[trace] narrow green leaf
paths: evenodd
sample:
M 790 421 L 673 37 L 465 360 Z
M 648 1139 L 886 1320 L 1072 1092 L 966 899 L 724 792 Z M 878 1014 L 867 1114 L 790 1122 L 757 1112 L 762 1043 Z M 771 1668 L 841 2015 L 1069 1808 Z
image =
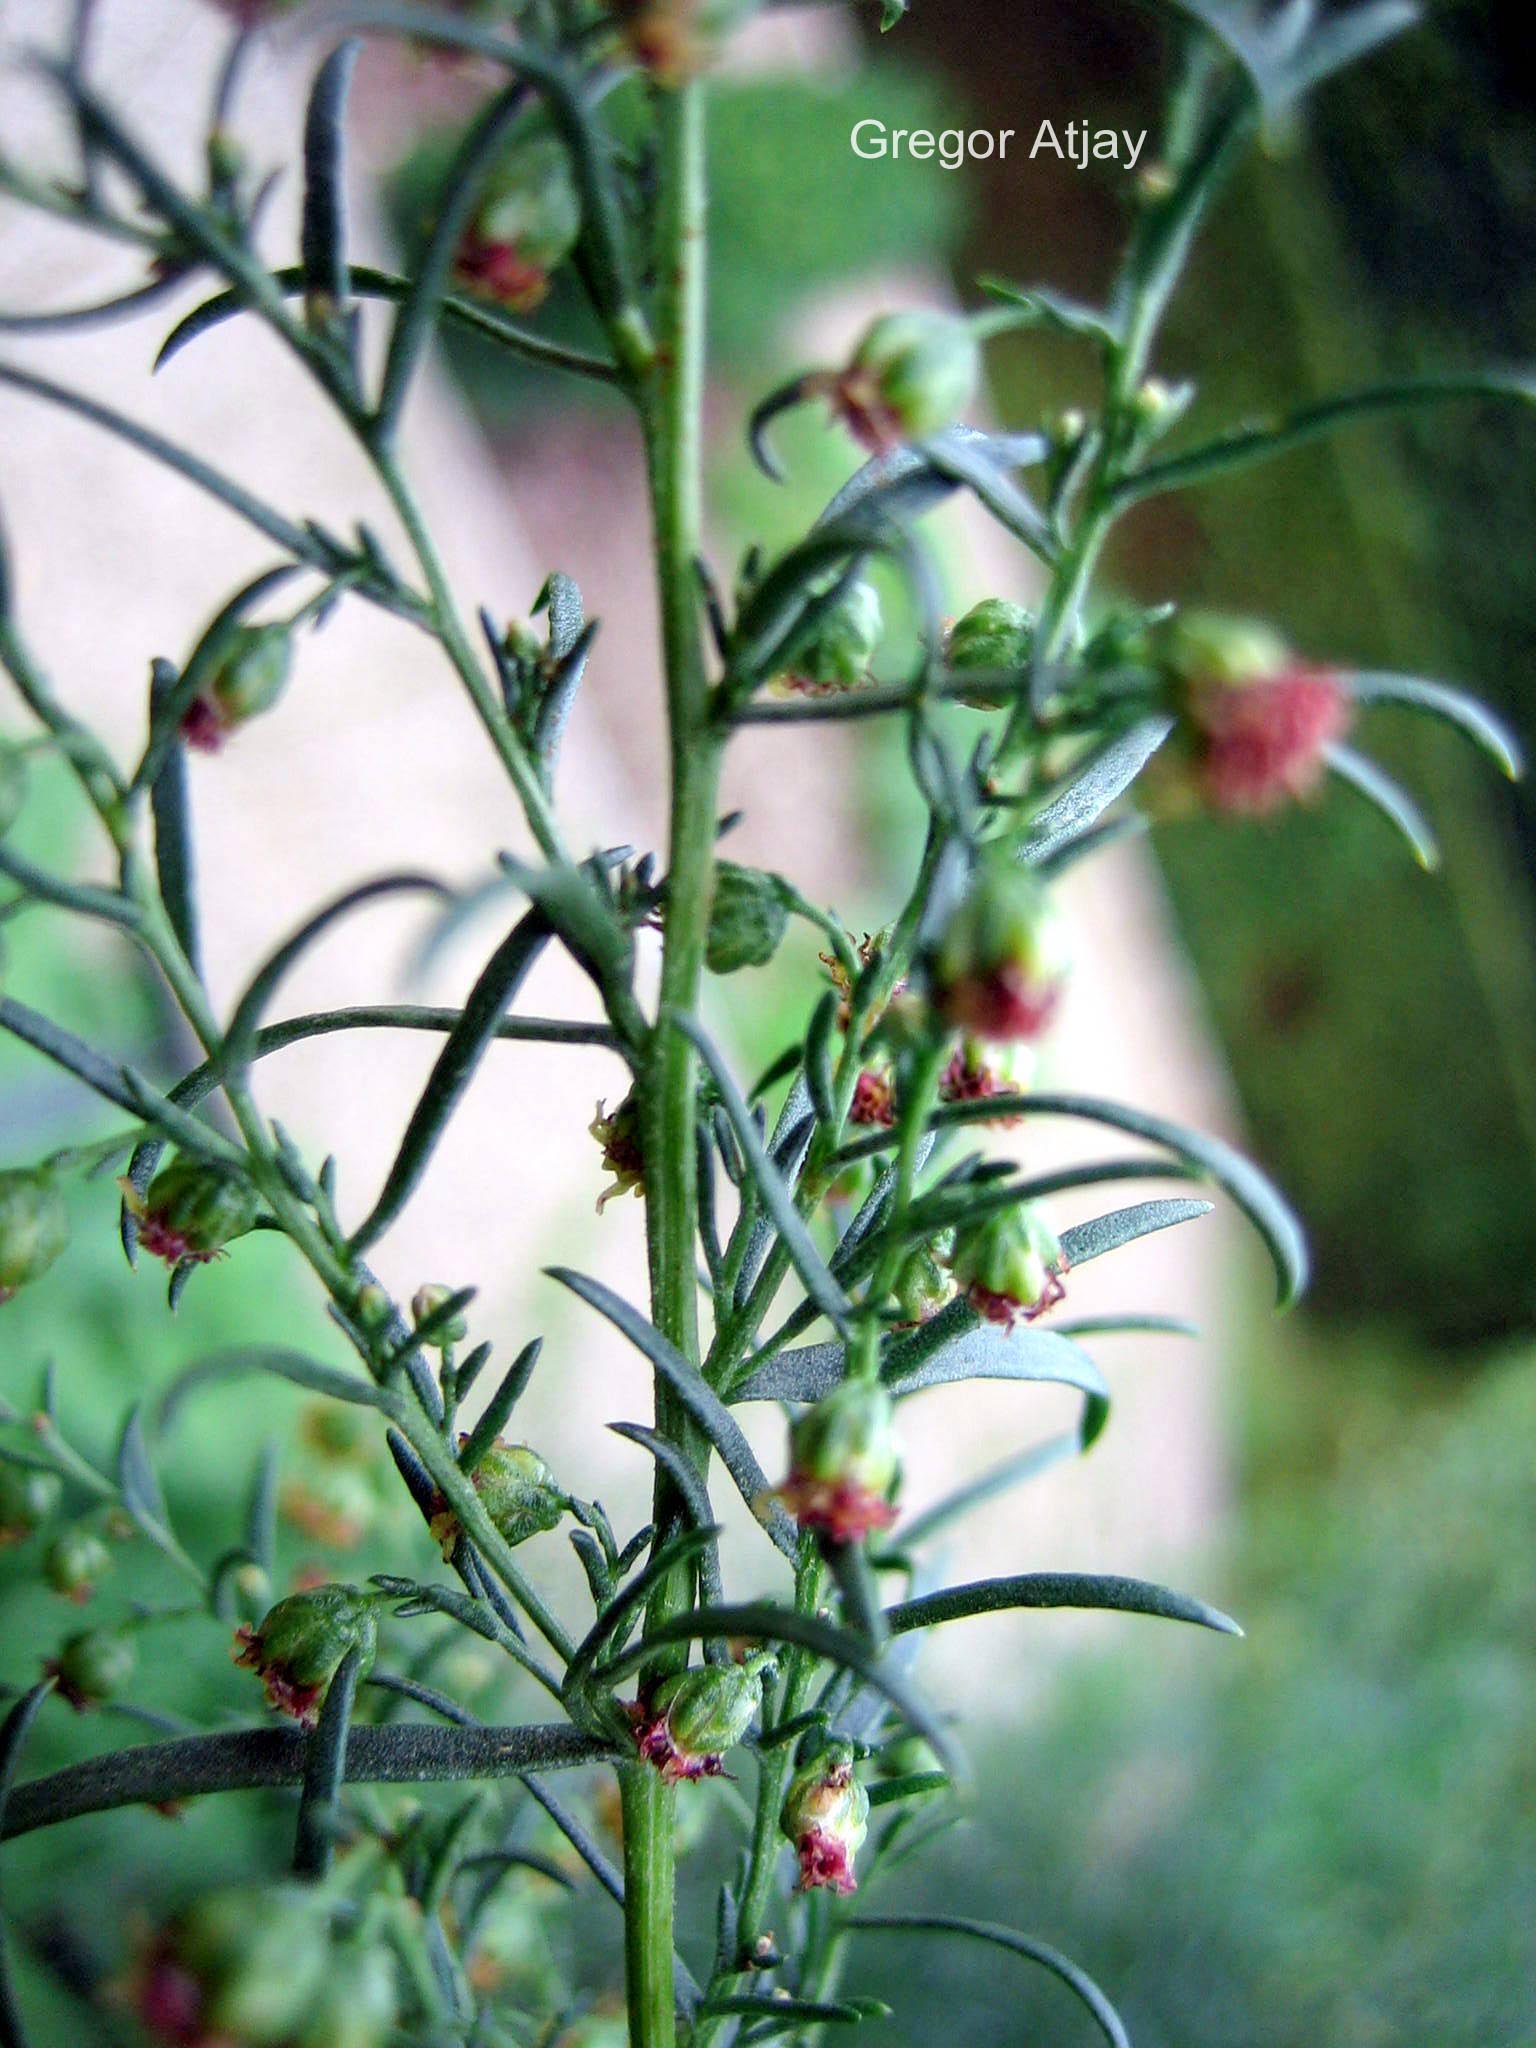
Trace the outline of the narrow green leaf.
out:
M 830 1126 L 836 1124 L 836 1114 L 833 1049 L 838 1007 L 836 992 L 829 989 L 824 994 L 814 1010 L 807 1033 L 804 1066 L 807 1089 L 819 1123 Z
M 280 1471 L 280 1458 L 277 1444 L 269 1442 L 261 1449 L 253 1476 L 245 1520 L 244 1542 L 249 1555 L 270 1578 L 274 1574 L 277 1533 L 277 1490 Z
M 196 908 L 196 882 L 185 748 L 173 737 L 150 788 L 156 872 L 161 898 L 179 945 L 199 980 L 202 972 Z M 175 689 L 178 673 L 166 662 L 153 663 L 150 693 L 150 722 L 153 729 Z
M 145 1442 L 141 1408 L 135 1407 L 129 1414 L 120 1438 L 116 1458 L 115 1472 L 124 1507 L 136 1523 L 143 1527 L 151 1523 L 161 1530 L 168 1528 L 168 1509 Z
M 740 2016 L 759 2028 L 788 2029 L 813 2024 L 856 2024 L 866 2020 L 890 2017 L 893 2008 L 878 1999 L 816 2000 L 798 1998 L 785 1994 L 763 1995 L 729 1993 L 706 1999 L 700 2009 L 701 2017 Z M 898 16 L 904 9 L 906 0 L 886 0 L 887 7 L 896 6 Z
M 978 1477 L 947 1494 L 902 1526 L 892 1546 L 903 1553 L 933 1539 L 970 1512 L 1047 1472 L 1082 1450 L 1081 1433 L 1073 1430 L 1045 1440 L 994 1464 Z
M 551 938 L 550 925 L 537 910 L 523 917 L 493 954 L 468 995 L 459 1022 L 449 1034 L 414 1109 L 381 1192 L 371 1212 L 351 1238 L 354 1255 L 367 1251 L 398 1217 L 425 1175 L 434 1151 L 494 1039 L 497 1027 Z
M 1286 99 L 1300 98 L 1337 73 L 1368 56 L 1419 22 L 1422 12 L 1415 0 L 1366 0 L 1319 23 L 1305 39 L 1295 57 L 1279 72 L 1280 91 Z
M 1079 1966 L 1050 1946 L 996 1924 L 950 1915 L 915 1913 L 878 1915 L 862 1914 L 843 1923 L 850 1931 L 952 1933 L 986 1942 L 1040 1965 L 1066 1985 L 1088 2010 L 1112 2048 L 1131 2048 L 1130 2038 L 1116 2011 L 1096 1984 Z
M 597 1281 L 566 1268 L 550 1268 L 548 1274 L 602 1314 L 645 1355 L 713 1445 L 749 1508 L 778 1548 L 789 1558 L 798 1556 L 798 1540 L 794 1525 L 774 1500 L 772 1486 L 735 1419 L 701 1374 L 631 1305 Z
M 472 1473 L 498 1438 L 526 1389 L 543 1347 L 543 1338 L 530 1340 L 518 1355 L 473 1429 L 459 1455 L 459 1462 L 465 1473 Z M 461 1393 L 465 1391 L 461 1374 Z
M 333 51 L 318 71 L 307 109 L 304 138 L 304 186 L 301 229 L 301 252 L 305 291 L 311 303 L 333 317 L 345 309 L 349 280 L 346 249 L 345 118 L 348 97 L 360 45 L 350 38 Z
M 603 1650 L 645 1606 L 653 1592 L 678 1570 L 705 1551 L 719 1533 L 713 1525 L 685 1530 L 658 1547 L 643 1569 L 613 1597 L 572 1653 L 564 1679 L 567 1699 L 579 1698 L 588 1686 Z M 644 1645 L 640 1645 L 639 1662 L 644 1662 Z
M 1138 1238 L 1209 1215 L 1213 1205 L 1205 1201 L 1173 1199 L 1132 1205 L 1062 1231 L 1059 1241 L 1068 1267 L 1077 1267 L 1117 1249 Z
M 1439 850 L 1431 829 L 1417 804 L 1386 772 L 1366 756 L 1343 744 L 1333 743 L 1324 750 L 1328 768 L 1386 818 L 1406 840 L 1420 867 L 1432 872 L 1439 866 Z
M 852 1305 L 821 1257 L 781 1175 L 768 1156 L 756 1124 L 739 1091 L 724 1059 L 702 1028 L 690 1017 L 678 1015 L 672 1021 L 697 1047 L 716 1084 L 724 1110 L 747 1163 L 748 1170 L 769 1211 L 790 1260 L 812 1300 L 835 1326 L 846 1331 Z
M 988 1579 L 926 1595 L 886 1609 L 886 1622 L 893 1636 L 987 1613 L 1020 1609 L 1068 1608 L 1122 1611 L 1183 1622 L 1239 1637 L 1243 1630 L 1224 1613 L 1197 1600 L 1156 1584 L 1119 1576 L 1066 1573 L 1040 1573 Z
M 1486 753 L 1510 779 L 1519 779 L 1524 772 L 1523 749 L 1514 731 L 1475 698 L 1453 687 L 1420 678 L 1386 672 L 1372 671 L 1357 673 L 1344 679 L 1352 696 L 1360 704 L 1391 703 L 1421 710 L 1458 728 Z
M 331 1866 L 340 1823 L 340 1792 L 344 1782 L 350 1726 L 360 1674 L 360 1653 L 355 1647 L 346 1653 L 328 1685 L 316 1728 L 308 1743 L 297 1818 L 293 1866 L 296 1876 L 311 1880 L 323 1880 Z
M 1066 855 L 1094 829 L 1105 811 L 1129 790 L 1138 775 L 1172 731 L 1172 720 L 1158 717 L 1143 720 L 1093 754 L 1066 788 L 1033 816 L 1019 858 L 1033 868 L 1049 870 L 1060 865 Z
M 952 1778 L 961 1773 L 946 1732 L 926 1707 L 910 1695 L 882 1658 L 857 1636 L 816 1617 L 763 1601 L 696 1611 L 650 1629 L 644 1641 L 608 1665 L 600 1666 L 596 1676 L 612 1684 L 640 1665 L 659 1645 L 711 1638 L 740 1638 L 798 1645 L 862 1680 L 881 1694 L 915 1731 L 925 1736 Z
M 359 1375 L 329 1367 L 296 1350 L 273 1345 L 255 1345 L 222 1350 L 192 1364 L 176 1376 L 161 1395 L 155 1411 L 155 1428 L 162 1433 L 172 1425 L 186 1401 L 202 1389 L 258 1373 L 269 1373 L 311 1393 L 393 1414 L 396 1404 L 389 1393 Z

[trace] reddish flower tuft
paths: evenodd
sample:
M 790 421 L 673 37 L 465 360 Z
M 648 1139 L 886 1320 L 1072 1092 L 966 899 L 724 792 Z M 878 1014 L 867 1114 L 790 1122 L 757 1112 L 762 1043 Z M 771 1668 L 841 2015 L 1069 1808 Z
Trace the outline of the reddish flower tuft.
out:
M 204 1249 L 195 1248 L 185 1234 L 162 1217 L 151 1213 L 144 1216 L 139 1222 L 138 1245 L 147 1253 L 173 1266 L 184 1263 L 206 1264 L 226 1256 L 224 1248 Z
M 945 1012 L 947 1021 L 979 1037 L 1001 1040 L 1032 1039 L 1041 1036 L 1052 1020 L 1061 999 L 1062 988 L 1059 982 L 1042 982 L 1027 968 L 1008 961 L 954 984 L 947 993 Z
M 861 1125 L 889 1128 L 895 1123 L 894 1090 L 889 1076 L 867 1069 L 860 1074 L 849 1110 L 849 1121 Z
M 197 697 L 180 720 L 180 733 L 185 744 L 199 752 L 211 755 L 220 752 L 229 736 L 231 728 L 210 699 Z
M 1204 796 L 1213 810 L 1235 815 L 1262 815 L 1313 793 L 1325 773 L 1325 750 L 1342 736 L 1350 724 L 1351 702 L 1334 671 L 1300 662 L 1274 674 L 1233 686 L 1206 687 L 1195 694 L 1193 717 L 1199 733 L 1199 773 Z
M 891 1501 L 854 1478 L 820 1478 L 805 1472 L 793 1471 L 777 1490 L 777 1498 L 798 1523 L 837 1544 L 856 1543 L 870 1533 L 891 1527 L 897 1519 L 897 1508 Z
M 966 1291 L 966 1299 L 971 1307 L 985 1319 L 1010 1328 L 1018 1321 L 1032 1322 L 1060 1303 L 1066 1292 L 1063 1276 L 1064 1267 L 1048 1274 L 1039 1298 L 1027 1304 L 1010 1294 L 989 1289 L 978 1282 L 972 1282 Z
M 641 1761 L 653 1764 L 667 1783 L 693 1782 L 702 1778 L 725 1775 L 721 1753 L 693 1754 L 680 1749 L 674 1739 L 667 1713 L 654 1713 L 642 1703 L 634 1702 L 628 1709 L 634 1726 L 638 1754 Z
M 317 1725 L 319 1708 L 329 1684 L 329 1678 L 317 1683 L 302 1683 L 296 1680 L 287 1664 L 264 1661 L 260 1632 L 249 1624 L 236 1630 L 235 1640 L 238 1647 L 233 1657 L 235 1664 L 258 1671 L 261 1678 L 268 1703 L 272 1708 L 297 1720 L 301 1725 L 312 1728 Z
M 135 2014 L 149 2034 L 168 2048 L 210 2048 L 217 2039 L 205 2030 L 205 1992 L 197 1978 L 162 1947 L 150 1956 L 139 1977 L 134 1998 Z
M 819 1828 L 814 1827 L 802 1833 L 795 1845 L 800 1867 L 799 1890 L 825 1888 L 839 1895 L 850 1895 L 858 1889 L 848 1848 L 843 1841 Z
M 462 240 L 455 257 L 454 270 L 458 282 L 515 312 L 531 312 L 544 301 L 551 285 L 548 270 L 527 258 L 515 242 L 482 236 L 472 229 Z
M 987 1063 L 976 1044 L 966 1044 L 957 1049 L 940 1076 L 938 1090 L 940 1101 L 947 1103 L 983 1101 L 1017 1092 L 1015 1083 Z M 1022 1121 L 1018 1113 L 1000 1115 L 994 1120 L 999 1126 L 1010 1127 Z

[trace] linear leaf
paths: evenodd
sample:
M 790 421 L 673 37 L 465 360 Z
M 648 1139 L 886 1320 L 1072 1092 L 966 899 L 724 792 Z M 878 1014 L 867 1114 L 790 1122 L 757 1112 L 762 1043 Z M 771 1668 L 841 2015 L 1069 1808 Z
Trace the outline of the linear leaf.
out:
M 330 1869 L 337 1836 L 340 1794 L 344 1779 L 351 1721 L 360 1674 L 360 1651 L 354 1647 L 346 1653 L 328 1685 L 317 1725 L 309 1741 L 297 1815 L 293 1868 L 296 1875 L 311 1880 L 323 1879 Z
M 719 1533 L 715 1526 L 687 1529 L 658 1547 L 643 1569 L 613 1597 L 569 1658 L 564 1682 L 567 1697 L 580 1694 L 588 1684 L 604 1648 L 671 1575 L 705 1550 Z M 639 1662 L 645 1657 L 642 1644 Z
M 1439 866 L 1439 850 L 1430 826 L 1415 801 L 1370 758 L 1343 744 L 1333 743 L 1324 750 L 1328 768 L 1386 818 L 1406 840 L 1419 865 L 1428 872 Z
M 1138 1204 L 1115 1210 L 1089 1222 L 1067 1228 L 1060 1235 L 1061 1248 L 1068 1265 L 1075 1268 L 1139 1238 L 1210 1214 L 1213 1204 L 1196 1199 L 1171 1199 Z
M 1087 2008 L 1112 2048 L 1131 2048 L 1130 2037 L 1112 2005 L 1092 1979 L 1069 1958 L 1048 1945 L 997 1924 L 948 1915 L 915 1913 L 876 1915 L 860 1915 L 843 1923 L 849 1930 L 953 1933 L 987 1942 L 1042 1966 L 1070 1989 Z
M 1059 865 L 1064 853 L 1095 826 L 1103 813 L 1129 789 L 1137 776 L 1172 731 L 1172 721 L 1158 716 L 1144 720 L 1094 754 L 1073 781 L 1034 816 L 1019 857 L 1033 868 Z
M 798 1540 L 793 1523 L 773 1499 L 773 1488 L 735 1419 L 701 1374 L 631 1305 L 597 1281 L 566 1268 L 550 1268 L 547 1272 L 611 1321 L 651 1362 L 713 1445 L 748 1506 L 781 1552 L 792 1558 L 798 1555 Z
M 304 185 L 301 231 L 301 250 L 305 289 L 310 298 L 336 313 L 345 306 L 349 279 L 346 250 L 345 119 L 347 100 L 360 45 L 350 38 L 335 49 L 318 71 L 307 110 L 304 139 Z
M 1523 750 L 1515 733 L 1475 697 L 1451 686 L 1424 679 L 1387 672 L 1359 672 L 1345 679 L 1350 693 L 1361 704 L 1392 703 L 1424 711 L 1458 728 L 1495 761 L 1509 779 L 1517 779 L 1524 773 Z
M 168 1528 L 168 1509 L 144 1439 L 141 1408 L 135 1406 L 127 1419 L 119 1441 L 116 1459 L 116 1476 L 124 1507 L 141 1528 L 151 1523 L 161 1530 Z
M 195 861 L 190 814 L 186 753 L 178 738 L 169 743 L 150 790 L 156 874 L 161 897 L 177 940 L 195 974 L 201 978 L 201 960 L 196 907 Z M 150 694 L 150 720 L 152 728 L 175 685 L 177 672 L 166 663 L 154 663 Z
M 749 1172 L 771 1214 L 787 1254 L 809 1296 L 836 1327 L 846 1330 L 852 1306 L 819 1253 L 786 1185 L 765 1150 L 760 1133 L 720 1052 L 694 1019 L 678 1015 L 671 1021 L 694 1043 L 714 1079 L 726 1115 L 744 1155 Z
M 187 1399 L 204 1388 L 264 1371 L 315 1394 L 393 1414 L 396 1404 L 390 1393 L 356 1374 L 329 1367 L 296 1350 L 271 1344 L 225 1349 L 200 1360 L 177 1375 L 161 1396 L 154 1415 L 157 1431 L 169 1428 Z
M 1020 1609 L 1068 1608 L 1122 1611 L 1184 1622 L 1239 1637 L 1243 1630 L 1224 1613 L 1193 1598 L 1155 1584 L 1121 1576 L 1066 1573 L 1040 1573 L 988 1579 L 934 1593 L 886 1609 L 886 1622 L 893 1636 L 987 1613 Z
M 472 1472 L 498 1438 L 526 1389 L 543 1347 L 543 1338 L 536 1338 L 528 1343 L 518 1355 L 471 1432 L 459 1456 L 460 1465 L 467 1472 Z M 460 1376 L 460 1395 L 465 1391 L 462 1370 Z
M 894 1547 L 904 1552 L 932 1539 L 969 1512 L 1054 1468 L 1082 1449 L 1080 1432 L 1072 1431 L 1047 1439 L 994 1464 L 970 1482 L 942 1497 L 902 1526 Z

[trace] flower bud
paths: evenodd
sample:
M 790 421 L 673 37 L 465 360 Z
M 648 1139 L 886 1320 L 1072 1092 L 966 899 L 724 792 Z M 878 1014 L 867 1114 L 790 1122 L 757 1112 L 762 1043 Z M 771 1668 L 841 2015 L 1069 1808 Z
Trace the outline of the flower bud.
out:
M 329 1583 L 288 1596 L 274 1605 L 256 1627 L 245 1626 L 236 1631 L 234 1661 L 259 1673 L 271 1707 L 313 1727 L 335 1672 L 349 1652 L 358 1650 L 364 1674 L 371 1667 L 376 1650 L 377 1630 L 374 1599 L 360 1588 L 349 1584 Z
M 1023 1203 L 958 1229 L 950 1267 L 971 1306 L 986 1319 L 1009 1326 L 1017 1319 L 1032 1321 L 1063 1299 L 1066 1261 L 1059 1241 L 1034 1205 Z
M 92 1594 L 99 1579 L 111 1570 L 113 1561 L 109 1548 L 96 1531 L 77 1525 L 62 1530 L 49 1546 L 44 1556 L 44 1576 L 54 1592 L 83 1605 Z
M 854 1543 L 872 1531 L 890 1526 L 897 1514 L 888 1497 L 899 1474 L 899 1457 L 894 1434 L 894 1408 L 890 1395 L 877 1380 L 847 1380 L 800 1416 L 791 1431 L 789 1476 L 777 1495 L 802 1528 L 812 1529 L 832 1543 Z
M 1159 632 L 1154 651 L 1172 688 L 1180 723 L 1174 739 L 1152 763 L 1144 785 L 1153 814 L 1171 815 L 1197 800 L 1218 813 L 1262 816 L 1313 793 L 1325 773 L 1327 749 L 1348 731 L 1353 705 L 1335 672 L 1299 660 L 1269 626 L 1199 613 L 1174 617 Z
M 946 650 L 949 669 L 958 676 L 972 670 L 994 674 L 1021 674 L 1033 660 L 1034 623 L 1029 611 L 1005 598 L 987 598 L 976 605 L 950 628 Z M 956 701 L 980 710 L 997 708 L 994 701 L 960 693 Z
M 642 1146 L 639 1103 L 632 1090 L 609 1116 L 604 1102 L 599 1100 L 595 1117 L 588 1129 L 602 1147 L 602 1166 L 614 1176 L 613 1182 L 600 1193 L 596 1206 L 599 1215 L 609 1201 L 631 1191 L 644 1195 L 644 1156 Z
M 636 61 L 664 86 L 677 86 L 696 76 L 715 59 L 723 42 L 760 10 L 764 0 L 614 0 L 614 11 L 622 23 L 625 42 Z
M 56 1680 L 58 1693 L 79 1712 L 114 1698 L 131 1681 L 137 1666 L 137 1651 L 131 1636 L 119 1627 L 105 1627 L 78 1632 L 66 1640 L 57 1657 L 44 1667 Z
M 67 1209 L 61 1189 L 51 1174 L 42 1168 L 0 1170 L 0 1305 L 12 1298 L 15 1292 L 47 1271 L 66 1249 L 70 1233 Z
M 997 1097 L 1024 1093 L 1032 1083 L 1037 1062 L 1032 1047 L 1007 1044 L 991 1054 L 979 1039 L 965 1037 L 939 1076 L 938 1096 L 945 1104 L 982 1102 Z M 1004 1114 L 985 1120 L 1007 1128 L 1020 1122 L 1019 1114 Z
M 63 1496 L 63 1481 L 58 1473 L 23 1465 L 7 1460 L 0 1460 L 0 1548 L 18 1544 L 35 1532 L 57 1509 Z
M 25 756 L 20 749 L 0 740 L 0 840 L 4 839 L 22 812 L 27 794 L 28 776 Z
M 179 1156 L 157 1174 L 142 1199 L 127 1181 L 123 1181 L 124 1198 L 138 1222 L 138 1242 L 145 1251 L 173 1266 L 186 1263 L 204 1264 L 220 1256 L 226 1244 L 252 1230 L 261 1212 L 260 1199 L 242 1172 L 231 1166 Z
M 202 690 L 184 715 L 180 729 L 187 744 L 202 752 L 217 752 L 233 731 L 273 708 L 286 690 L 292 666 L 292 629 L 284 623 L 234 627 Z
M 831 389 L 834 410 L 857 440 L 876 454 L 908 442 L 922 440 L 953 424 L 973 401 L 980 376 L 980 352 L 970 322 L 957 315 L 927 309 L 882 316 L 870 326 Z
M 161 1935 L 140 1968 L 134 1988 L 134 2011 L 151 2038 L 169 2048 L 251 2048 L 308 2047 L 309 2036 L 297 2034 L 323 1990 L 332 1960 L 324 1919 L 312 1891 L 293 1882 L 266 1886 L 226 1886 L 202 1896 Z
M 304 2020 L 292 2037 L 292 2048 L 385 2048 L 385 2043 L 393 2040 L 400 2007 L 395 1962 L 386 1949 L 352 1943 L 336 1951 L 327 1968 L 324 1981 Z
M 411 1309 L 414 1324 L 419 1330 L 440 1312 L 451 1299 L 455 1291 L 441 1284 L 432 1283 L 421 1286 L 412 1296 Z M 460 1314 L 435 1324 L 428 1342 L 436 1348 L 443 1349 L 463 1341 L 469 1332 L 466 1317 Z
M 774 1668 L 775 1658 L 759 1652 L 738 1665 L 704 1666 L 672 1676 L 657 1687 L 649 1700 L 632 1708 L 640 1759 L 655 1764 L 667 1782 L 694 1780 L 723 1773 L 723 1754 L 744 1739 L 759 1708 L 764 1675 Z
M 901 1324 L 908 1327 L 920 1325 L 930 1319 L 953 1295 L 953 1283 L 928 1246 L 920 1245 L 908 1255 L 899 1272 L 893 1291 L 896 1308 Z
M 528 313 L 548 296 L 552 273 L 570 256 L 581 230 L 581 205 L 565 145 L 552 134 L 533 132 L 516 139 L 499 162 L 458 247 L 454 261 L 454 282 L 512 312 Z
M 792 1779 L 781 1810 L 780 1826 L 800 1857 L 799 1890 L 825 1888 L 847 1895 L 857 1889 L 853 1863 L 868 1830 L 869 1796 L 855 1776 L 852 1751 L 847 1744 L 834 1744 L 801 1769 Z
M 774 875 L 723 860 L 716 864 L 706 943 L 706 964 L 710 972 L 723 976 L 744 968 L 764 966 L 772 958 L 784 938 L 789 916 Z
M 791 667 L 773 683 L 775 694 L 809 696 L 834 695 L 864 684 L 884 631 L 883 607 L 877 586 L 861 578 L 851 583 L 837 604 L 822 617 L 812 637 L 801 643 L 790 656 Z
M 569 1496 L 559 1488 L 547 1463 L 530 1447 L 497 1441 L 482 1455 L 471 1476 L 471 1483 L 493 1525 L 508 1544 L 515 1546 L 556 1527 L 569 1506 Z M 448 1560 L 452 1557 L 461 1533 L 458 1518 L 438 1494 L 429 1529 Z M 469 1440 L 466 1434 L 460 1436 L 461 1449 Z
M 1043 887 L 1027 871 L 994 857 L 979 866 L 968 892 L 950 916 L 937 941 L 929 963 L 930 992 L 941 1020 L 949 1026 L 984 1039 L 1029 1039 L 1041 1035 L 1055 1012 L 1066 979 L 1067 955 L 1064 927 Z

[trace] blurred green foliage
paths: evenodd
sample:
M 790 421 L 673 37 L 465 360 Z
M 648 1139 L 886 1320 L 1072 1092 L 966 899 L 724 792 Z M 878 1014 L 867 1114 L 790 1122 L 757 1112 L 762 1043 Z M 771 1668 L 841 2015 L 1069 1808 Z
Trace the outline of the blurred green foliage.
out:
M 1357 1425 L 1375 1451 L 1321 1499 L 1280 1488 L 1241 1548 L 1229 1603 L 1249 1630 L 1246 1643 L 1191 1657 L 1124 1628 L 1109 1653 L 1072 1673 L 1042 1728 L 1009 1732 L 1006 1752 L 977 1762 L 988 1804 L 922 1861 L 920 1891 L 902 1886 L 901 1904 L 1002 1920 L 1058 1945 L 1089 1969 L 1117 2004 L 1139 2048 L 1515 2048 L 1536 2038 L 1530 1938 L 1536 1919 L 1536 1837 L 1531 1827 L 1536 1741 L 1536 1583 L 1521 1563 L 1536 1546 L 1536 1500 L 1530 1482 L 1536 1387 L 1529 1356 L 1503 1356 L 1467 1396 L 1404 1439 L 1398 1377 L 1382 1376 L 1383 1397 Z M 948 2039 L 961 2009 L 972 2048 L 1036 2040 L 1067 2048 L 1099 2037 L 1051 1980 L 1002 1958 L 982 1963 L 975 1948 L 923 1936 L 894 2039 Z M 869 1990 L 888 1951 L 869 1949 L 849 1982 Z M 1333 1352 L 1316 1360 L 1313 1394 L 1339 1367 Z M 894 1908 L 896 1887 L 868 1904 Z

